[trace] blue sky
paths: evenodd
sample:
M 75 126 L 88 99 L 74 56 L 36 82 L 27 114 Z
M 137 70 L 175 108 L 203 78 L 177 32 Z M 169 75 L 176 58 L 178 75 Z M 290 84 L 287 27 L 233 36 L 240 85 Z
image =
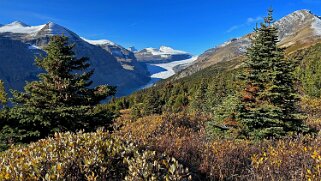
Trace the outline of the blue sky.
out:
M 274 16 L 278 19 L 296 10 L 303 9 L 308 9 L 317 15 L 321 15 L 321 0 L 0 0 L 0 24 L 6 24 L 18 20 L 30 25 L 37 25 L 52 21 L 63 26 L 67 27 L 81 36 L 91 39 L 108 39 L 126 47 L 133 46 L 139 49 L 147 47 L 158 47 L 162 45 L 167 45 L 177 49 L 184 50 L 195 54 L 199 54 L 212 47 L 234 37 L 238 37 L 251 32 L 257 21 L 261 21 L 262 17 L 266 14 L 266 10 L 272 5 L 275 11 Z

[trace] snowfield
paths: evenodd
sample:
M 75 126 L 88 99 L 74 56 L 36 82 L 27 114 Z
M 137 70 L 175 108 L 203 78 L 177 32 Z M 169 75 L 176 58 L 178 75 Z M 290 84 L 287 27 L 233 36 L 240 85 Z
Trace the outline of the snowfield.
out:
M 166 79 L 174 75 L 175 74 L 175 70 L 174 72 L 173 68 L 178 65 L 190 64 L 194 62 L 194 61 L 199 57 L 195 56 L 189 59 L 178 61 L 171 62 L 169 63 L 155 64 L 151 64 L 151 65 L 163 68 L 166 71 L 159 72 L 151 75 L 151 78 L 164 79 Z
M 107 45 L 105 44 L 110 45 L 117 45 L 115 43 L 109 40 L 104 39 L 100 40 L 90 40 L 83 37 L 81 37 L 83 40 L 93 45 Z
M 146 48 L 145 50 L 149 53 L 153 55 L 161 55 L 159 56 L 166 55 L 170 55 L 183 54 L 187 54 L 187 52 L 179 50 L 174 50 L 173 48 L 165 46 L 161 46 L 159 49 L 153 48 Z
M 313 30 L 314 29 L 316 35 L 321 35 L 321 19 L 319 17 L 315 17 L 315 20 L 313 24 L 312 25 Z
M 34 34 L 41 30 L 45 25 L 35 26 L 29 26 L 17 21 L 16 21 L 6 25 L 0 27 L 0 33 L 4 33 L 6 32 L 13 33 L 30 34 Z
M 149 71 L 151 74 L 151 81 L 146 84 L 134 90 L 133 91 L 133 92 L 139 90 L 148 88 L 153 86 L 154 84 L 163 79 L 166 79 L 174 75 L 175 73 L 176 72 L 172 69 L 176 66 L 179 65 L 185 65 L 192 64 L 196 59 L 197 61 L 198 56 L 195 56 L 189 59 L 167 63 L 155 64 L 147 64 L 147 67 Z

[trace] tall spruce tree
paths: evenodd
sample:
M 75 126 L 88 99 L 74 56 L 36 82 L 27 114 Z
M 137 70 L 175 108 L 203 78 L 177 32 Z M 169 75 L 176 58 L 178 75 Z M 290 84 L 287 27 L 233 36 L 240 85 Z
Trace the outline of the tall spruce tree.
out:
M 208 89 L 208 87 L 207 80 L 203 79 L 202 80 L 199 87 L 197 89 L 193 98 L 191 102 L 191 106 L 192 110 L 196 112 L 197 113 L 202 113 L 206 112 L 207 108 L 206 103 L 207 99 L 206 96 Z
M 73 50 L 73 45 L 68 45 L 68 38 L 63 36 L 53 36 L 45 49 L 47 54 L 45 58 L 36 58 L 36 65 L 43 69 L 45 73 L 38 74 L 39 80 L 28 83 L 25 87 L 25 92 L 12 91 L 13 95 L 13 102 L 17 104 L 11 109 L 10 114 L 11 119 L 17 121 L 20 128 L 24 134 L 24 139 L 26 142 L 35 140 L 46 136 L 58 131 L 73 131 L 80 130 L 91 131 L 102 126 L 106 126 L 110 123 L 112 114 L 105 110 L 95 109 L 95 106 L 108 97 L 115 94 L 115 88 L 110 86 L 104 85 L 93 88 L 89 88 L 92 83 L 90 79 L 94 72 L 93 70 L 87 71 L 90 65 L 87 58 L 76 58 Z
M 272 9 L 270 9 L 266 18 L 259 28 L 255 28 L 254 36 L 251 47 L 247 50 L 247 60 L 245 63 L 245 70 L 242 76 L 243 80 L 245 80 L 245 88 L 241 94 L 241 103 L 239 107 L 239 113 L 238 117 L 243 127 L 242 133 L 248 137 L 254 138 L 260 138 L 279 137 L 291 133 L 305 132 L 306 128 L 303 123 L 302 116 L 299 112 L 296 104 L 299 99 L 295 89 L 293 72 L 294 70 L 294 62 L 285 58 L 284 49 L 277 47 L 278 39 L 278 30 L 273 25 Z
M 7 100 L 7 95 L 4 85 L 4 83 L 1 79 L 0 81 L 0 106 L 2 107 L 7 104 L 8 98 Z
M 144 115 L 161 114 L 162 112 L 162 103 L 160 99 L 160 95 L 159 95 L 158 91 L 153 89 L 144 99 L 143 104 L 142 110 Z
M 0 152 L 7 149 L 13 143 L 14 143 L 22 138 L 21 137 L 19 130 L 14 123 L 9 120 L 8 117 L 9 108 L 7 104 L 8 102 L 8 96 L 5 89 L 4 83 L 1 79 L 0 81 Z

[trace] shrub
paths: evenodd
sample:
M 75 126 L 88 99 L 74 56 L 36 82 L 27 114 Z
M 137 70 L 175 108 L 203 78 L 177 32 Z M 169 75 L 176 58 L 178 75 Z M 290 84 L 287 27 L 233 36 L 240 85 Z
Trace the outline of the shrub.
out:
M 231 138 L 217 139 L 207 139 L 204 123 L 209 119 L 207 117 L 179 113 L 167 115 L 157 115 L 147 116 L 140 118 L 135 121 L 122 124 L 123 125 L 115 134 L 138 144 L 142 148 L 147 148 L 158 151 L 175 158 L 181 163 L 187 166 L 190 170 L 194 180 L 309 180 L 320 180 L 321 176 L 320 172 L 321 168 L 321 150 L 321 139 L 308 136 L 286 137 L 281 140 L 242 140 Z M 118 119 L 118 125 L 125 120 Z M 126 118 L 131 120 L 125 113 Z
M 132 123 L 126 122 L 122 128 L 116 133 L 125 139 L 129 139 L 134 142 L 138 143 L 143 148 L 149 148 L 166 154 L 176 158 L 181 163 L 189 167 L 195 176 L 199 176 L 204 173 L 199 173 L 199 166 L 202 160 L 202 151 L 206 149 L 204 148 L 205 138 L 205 133 L 203 123 L 206 118 L 198 117 L 194 115 L 178 114 L 171 114 L 169 115 L 154 115 L 141 118 Z M 119 118 L 118 121 L 124 121 Z M 115 123 L 119 125 L 121 123 L 117 122 Z
M 69 133 L 56 133 L 54 138 L 43 139 L 25 146 L 15 146 L 4 152 L 0 153 L 0 180 L 139 180 L 184 180 L 191 179 L 187 169 L 186 169 L 173 158 L 150 151 L 138 149 L 134 144 L 123 141 L 103 131 L 98 131 L 95 133 L 79 133 L 75 134 Z
M 255 180 L 320 180 L 321 176 L 321 167 L 320 160 L 321 162 L 320 149 L 321 143 L 319 139 L 315 139 L 307 137 L 300 138 L 285 140 L 279 140 L 273 143 L 268 144 L 265 148 L 261 148 L 259 153 L 253 155 L 252 158 L 253 175 Z

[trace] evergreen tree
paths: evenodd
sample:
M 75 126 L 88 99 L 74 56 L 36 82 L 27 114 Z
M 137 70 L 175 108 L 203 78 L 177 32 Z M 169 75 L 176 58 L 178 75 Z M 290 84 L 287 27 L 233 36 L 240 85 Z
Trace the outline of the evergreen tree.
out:
M 9 109 L 7 103 L 8 103 L 8 99 L 7 94 L 5 90 L 4 83 L 1 79 L 0 81 L 0 128 L 0 151 L 2 151 L 8 149 L 10 144 L 12 144 L 20 140 L 21 139 L 21 135 L 18 128 L 16 124 L 8 119 L 8 115 Z
M 242 77 L 246 82 L 244 91 L 242 92 L 241 103 L 239 107 L 239 119 L 243 126 L 243 134 L 249 137 L 265 138 L 270 137 L 277 137 L 285 135 L 291 132 L 300 132 L 306 129 L 303 124 L 302 117 L 298 111 L 296 105 L 298 98 L 294 85 L 294 78 L 293 73 L 294 69 L 294 65 L 293 61 L 285 59 L 284 54 L 284 49 L 278 47 L 278 31 L 273 25 L 272 10 L 269 10 L 268 16 L 265 19 L 264 23 L 261 23 L 261 27 L 255 29 L 254 38 L 252 42 L 252 46 L 248 49 L 247 54 L 248 59 L 245 63 L 245 71 Z
M 162 112 L 162 106 L 159 93 L 155 90 L 153 89 L 151 93 L 146 96 L 143 103 L 143 113 L 144 115 L 161 114 Z
M 233 127 L 236 127 L 236 123 L 235 120 L 237 107 L 239 103 L 238 97 L 233 95 L 228 95 L 222 100 L 221 104 L 217 105 L 213 108 L 213 115 L 211 120 L 207 122 L 206 126 L 206 130 L 207 134 L 210 138 L 219 138 L 224 137 L 230 135 L 225 133 L 230 133 L 234 131 Z
M 11 109 L 10 113 L 11 119 L 18 121 L 19 126 L 24 133 L 25 141 L 32 141 L 41 138 L 58 131 L 73 131 L 80 130 L 91 131 L 102 126 L 106 126 L 110 123 L 112 114 L 110 112 L 94 108 L 101 101 L 115 93 L 115 88 L 104 85 L 93 88 L 89 88 L 92 83 L 90 79 L 94 72 L 93 70 L 87 71 L 90 65 L 87 58 L 81 58 L 77 59 L 73 51 L 73 45 L 68 45 L 68 41 L 67 37 L 53 36 L 49 44 L 46 48 L 47 56 L 43 58 L 36 58 L 36 64 L 46 72 L 39 74 L 39 80 L 28 83 L 25 87 L 25 92 L 13 91 L 13 102 L 17 103 L 15 107 Z
M 297 69 L 296 74 L 302 85 L 303 90 L 305 94 L 312 97 L 321 98 L 321 57 L 321 43 L 319 43 L 307 49 L 303 49 L 296 52 L 296 53 L 292 54 L 292 56 L 296 57 L 296 59 L 300 60 L 300 64 L 301 64 Z
M 206 110 L 206 101 L 207 103 L 206 95 L 208 87 L 207 83 L 205 79 L 202 79 L 201 83 L 197 90 L 196 89 L 195 95 L 191 102 L 191 106 L 193 110 L 197 113 L 204 113 Z
M 0 82 L 0 104 L 2 107 L 6 105 L 7 103 L 7 94 L 5 90 L 4 83 L 1 79 Z
M 176 97 L 174 105 L 172 107 L 172 111 L 174 112 L 178 112 L 183 111 L 188 104 L 189 103 L 188 101 L 188 97 L 187 97 L 185 92 L 184 92 L 180 94 Z

